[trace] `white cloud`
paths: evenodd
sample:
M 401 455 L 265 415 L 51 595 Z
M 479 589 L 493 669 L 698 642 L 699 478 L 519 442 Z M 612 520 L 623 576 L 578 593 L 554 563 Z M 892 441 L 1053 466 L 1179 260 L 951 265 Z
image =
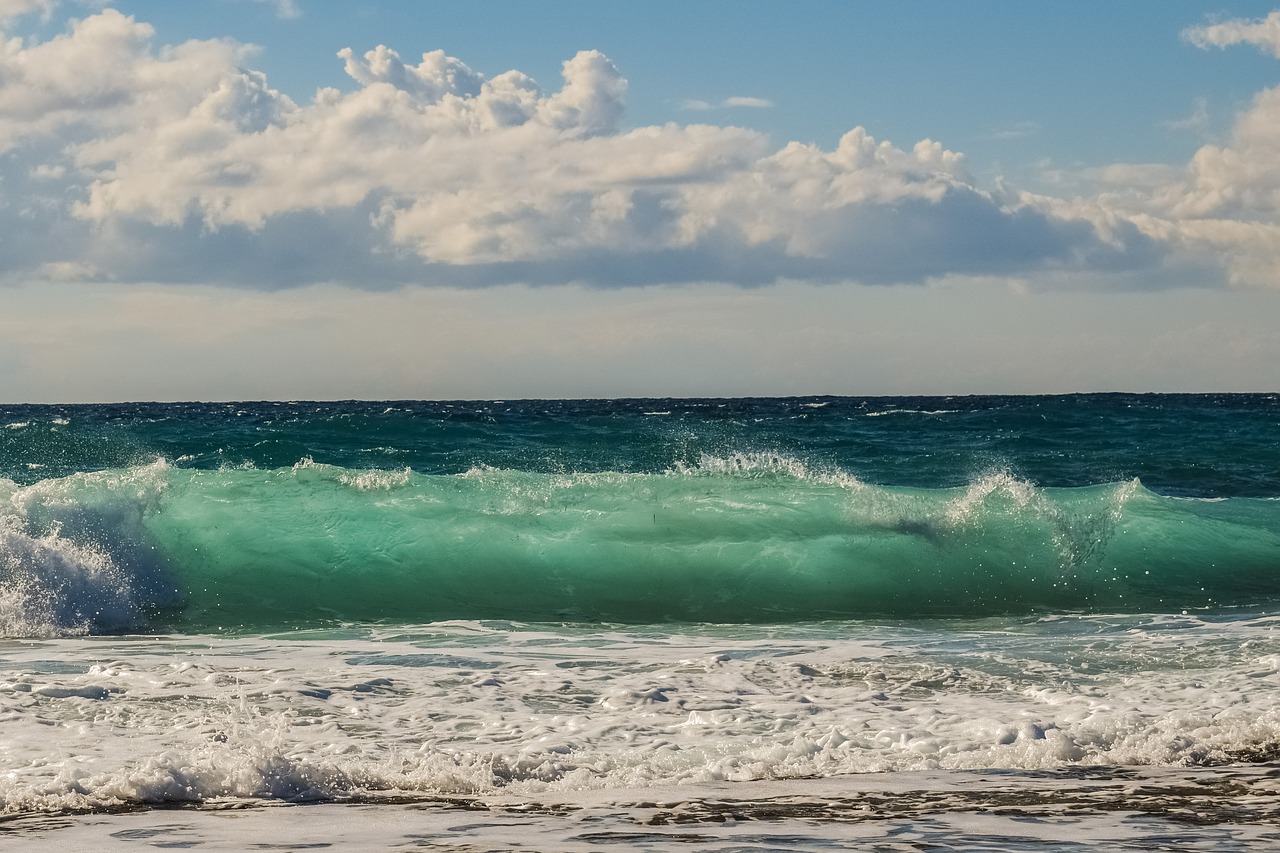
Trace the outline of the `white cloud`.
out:
M 1191 113 L 1183 118 L 1168 121 L 1163 124 L 1171 130 L 1188 131 L 1203 135 L 1208 131 L 1210 124 L 1210 119 L 1208 111 L 1208 101 L 1204 98 L 1196 98 Z
M 1129 228 L 1166 251 L 1161 262 L 1170 282 L 1223 280 L 1236 285 L 1280 290 L 1280 86 L 1260 91 L 1237 116 L 1224 143 L 1202 145 L 1187 164 L 1180 167 L 1166 164 L 1119 164 L 1073 172 L 1071 178 L 1078 195 L 1073 199 L 1023 196 L 1025 202 L 1062 218 L 1088 220 L 1103 239 Z M 1264 46 L 1280 58 L 1280 11 L 1258 21 L 1232 20 L 1184 31 L 1184 38 L 1202 48 L 1248 43 Z M 1204 132 L 1208 124 L 1208 103 L 1198 100 L 1189 118 L 1167 124 L 1171 129 Z M 1127 237 L 1122 242 L 1137 245 Z
M 51 13 L 58 0 L 0 0 L 0 25 L 6 21 L 37 12 L 46 17 Z
M 534 259 L 625 235 L 626 187 L 631 180 L 661 181 L 726 157 L 716 142 L 725 134 L 713 129 L 664 129 L 621 136 L 615 134 L 626 83 L 603 55 L 585 51 L 564 64 L 565 84 L 560 91 L 544 95 L 529 77 L 512 71 L 488 81 L 441 51 L 425 55 L 418 66 L 405 65 L 394 51 L 381 47 L 358 59 L 350 50 L 341 53 L 349 73 L 363 87 L 349 95 L 326 89 L 310 106 L 299 107 L 269 87 L 262 75 L 231 69 L 189 109 L 80 146 L 76 163 L 99 174 L 78 214 L 96 223 L 129 216 L 164 225 L 178 225 L 195 215 L 210 229 L 237 225 L 256 229 L 282 214 L 357 206 L 372 200 L 393 243 L 417 250 L 426 261 L 445 263 L 476 263 Z
M 705 111 L 735 108 L 764 109 L 774 108 L 775 104 L 770 100 L 758 97 L 744 96 L 732 96 L 717 102 L 712 102 L 699 99 L 687 99 L 680 102 L 680 107 L 685 110 L 696 111 Z
M 1203 49 L 1213 47 L 1222 48 L 1239 44 L 1252 44 L 1270 52 L 1274 56 L 1280 59 L 1280 11 L 1273 11 L 1266 18 L 1253 20 L 1233 19 L 1211 24 L 1188 28 L 1183 33 L 1183 37 L 1191 43 Z
M 794 142 L 775 149 L 762 134 L 741 128 L 694 124 L 623 129 L 627 81 L 604 55 L 585 50 L 564 63 L 561 88 L 548 90 L 517 70 L 488 77 L 439 50 L 408 63 L 387 47 L 338 54 L 355 87 L 350 92 L 322 89 L 310 103 L 296 104 L 250 66 L 253 49 L 222 39 L 157 47 L 151 27 L 108 8 L 44 43 L 5 42 L 0 49 L 0 152 L 0 226 L 14 237 L 0 250 L 0 266 L 12 277 L 92 268 L 102 278 L 228 281 L 265 287 L 325 280 L 371 285 L 412 281 L 451 284 L 583 281 L 602 285 L 707 280 L 755 284 L 785 279 L 917 282 L 949 274 L 1027 274 L 1049 270 L 1165 276 L 1170 252 L 1219 258 L 1231 228 L 1175 228 L 1187 218 L 1244 216 L 1251 223 L 1275 208 L 1274 123 L 1261 95 L 1256 121 L 1243 117 L 1230 148 L 1201 151 L 1184 187 L 1170 181 L 1153 191 L 1154 171 L 1123 187 L 1124 169 L 1111 170 L 1097 199 L 1050 199 L 977 186 L 960 155 L 929 139 L 903 149 L 855 127 L 832 149 Z M 721 106 L 762 107 L 763 99 L 735 96 Z
M 0 0 L 0 30 L 25 17 L 34 16 L 42 23 L 47 23 L 53 19 L 56 12 L 62 9 L 72 8 L 78 13 L 100 10 L 111 5 L 114 0 Z
M 270 6 L 274 11 L 275 17 L 281 20 L 295 20 L 301 18 L 303 14 L 302 9 L 296 0 L 246 0 L 261 6 Z M 221 0 L 225 3 L 232 2 L 239 4 L 246 2 L 245 0 Z M 105 3 L 111 0 L 104 0 Z
M 1127 190 L 1120 187 L 1126 171 L 1111 167 L 1111 189 L 1100 197 L 1100 202 L 1125 215 L 1152 238 L 1224 269 L 1230 283 L 1280 289 L 1280 87 L 1261 91 L 1237 117 L 1226 144 L 1203 145 L 1180 173 L 1171 174 L 1168 166 L 1128 167 Z
M 260 0 L 260 2 L 265 2 L 269 3 L 275 7 L 277 17 L 281 19 L 288 20 L 296 19 L 301 17 L 302 13 L 295 0 Z
M 380 83 L 386 83 L 411 95 L 415 100 L 425 103 L 438 103 L 445 95 L 474 97 L 479 94 L 484 80 L 483 76 L 475 73 L 463 63 L 439 50 L 423 55 L 422 62 L 417 66 L 406 65 L 395 51 L 381 45 L 358 58 L 349 47 L 339 51 L 338 56 L 344 60 L 346 73 L 365 87 Z
M 772 108 L 775 104 L 771 101 L 763 98 L 746 96 L 733 96 L 726 99 L 723 103 L 727 107 L 762 109 Z
M 926 139 L 909 154 L 886 143 L 877 143 L 862 127 L 847 133 L 831 153 L 812 145 L 794 143 L 719 182 L 690 187 L 683 196 L 682 241 L 690 244 L 711 231 L 729 232 L 732 239 L 752 246 L 778 241 L 790 256 L 823 257 L 839 249 L 841 242 L 857 238 L 847 219 L 867 206 L 900 204 L 911 201 L 941 202 L 949 191 L 967 191 L 962 157 Z
M 78 262 L 50 262 L 41 266 L 37 273 L 38 279 L 54 282 L 88 282 L 100 277 L 100 272 L 90 264 Z
M 142 131 L 189 109 L 226 78 L 228 71 L 247 59 L 252 51 L 227 41 L 192 41 L 156 54 L 151 51 L 152 28 L 110 9 L 73 24 L 68 33 L 30 47 L 15 38 L 0 44 L 0 154 L 32 140 L 43 140 L 51 149 L 62 143 Z
M 1197 151 L 1190 164 L 1190 178 L 1186 185 L 1174 187 L 1166 202 L 1175 214 L 1187 217 L 1225 216 L 1272 220 L 1280 210 L 1280 87 L 1259 92 L 1249 108 L 1237 117 L 1228 145 L 1204 145 Z
M 1038 123 L 1030 121 L 1020 121 L 994 130 L 988 134 L 986 138 L 999 141 L 1027 138 L 1039 134 L 1041 128 Z

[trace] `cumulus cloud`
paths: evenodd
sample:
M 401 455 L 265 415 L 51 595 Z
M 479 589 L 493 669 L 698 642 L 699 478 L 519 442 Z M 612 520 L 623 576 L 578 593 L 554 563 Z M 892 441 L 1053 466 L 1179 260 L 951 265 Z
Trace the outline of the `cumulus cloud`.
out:
M 26 143 L 39 142 L 59 154 L 58 143 L 83 144 L 95 138 L 112 139 L 166 121 L 190 109 L 224 84 L 229 72 L 249 57 L 252 51 L 227 41 L 189 42 L 156 54 L 151 51 L 153 29 L 111 9 L 74 23 L 66 34 L 28 47 L 16 38 L 0 44 L 0 154 Z
M 1227 145 L 1205 145 L 1198 150 L 1190 163 L 1189 178 L 1185 185 L 1173 187 L 1164 200 L 1175 214 L 1190 218 L 1217 217 L 1272 219 L 1280 209 L 1280 87 L 1259 92 L 1249 108 L 1237 118 Z
M 1093 199 L 1057 200 L 975 184 L 962 156 L 929 139 L 901 148 L 857 126 L 830 148 L 796 142 L 778 147 L 753 130 L 701 124 L 624 127 L 627 80 L 606 56 L 588 49 L 564 61 L 560 86 L 550 90 L 517 70 L 490 77 L 437 49 L 411 61 L 386 47 L 338 53 L 353 88 L 320 90 L 310 103 L 294 103 L 251 66 L 253 50 L 223 39 L 157 46 L 150 26 L 107 8 L 45 42 L 8 41 L 0 49 L 0 181 L 0 226 L 12 238 L 0 247 L 0 269 L 13 277 L 202 281 L 274 286 L 329 280 L 367 287 L 406 282 L 461 284 L 584 282 L 603 285 L 710 280 L 756 285 L 786 279 L 916 282 L 945 275 L 1162 272 L 1178 252 L 1226 253 L 1235 216 L 1250 226 L 1269 225 L 1280 184 L 1263 161 L 1277 162 L 1270 103 L 1262 95 L 1228 147 L 1202 151 L 1182 182 L 1115 188 Z M 739 97 L 722 106 L 764 107 L 763 99 Z M 1256 228 L 1238 240 L 1265 245 Z
M 1158 201 L 1180 218 L 1244 220 L 1249 225 L 1280 225 L 1280 87 L 1264 90 L 1256 95 L 1249 106 L 1237 116 L 1226 145 L 1205 145 L 1198 150 L 1189 165 L 1187 180 L 1168 188 Z M 1184 35 L 1200 48 L 1248 43 L 1264 47 L 1280 59 L 1280 10 L 1263 19 L 1250 21 L 1235 19 L 1188 30 Z
M 1193 27 L 1184 30 L 1183 37 L 1191 43 L 1203 49 L 1212 47 L 1223 48 L 1239 44 L 1250 44 L 1255 45 L 1269 52 L 1275 57 L 1280 58 L 1280 11 L 1273 11 L 1266 18 L 1253 20 L 1233 19 L 1211 24 Z
M 1263 90 L 1236 117 L 1225 143 L 1202 145 L 1182 170 L 1159 165 L 1112 167 L 1101 172 L 1106 187 L 1091 203 L 1096 218 L 1101 210 L 1113 220 L 1124 217 L 1147 236 L 1169 247 L 1174 253 L 1222 268 L 1231 284 L 1280 288 L 1280 87 Z M 1246 43 L 1261 46 L 1280 58 L 1280 11 L 1258 21 L 1231 20 L 1186 30 L 1184 38 L 1203 49 Z M 1199 101 L 1191 119 L 1173 125 L 1179 128 L 1203 125 L 1208 106 Z
M 1150 256 L 1158 277 L 1170 284 L 1226 282 L 1247 287 L 1280 288 L 1280 89 L 1263 89 L 1236 117 L 1225 142 L 1202 145 L 1187 164 L 1115 164 L 1083 170 L 1072 177 L 1086 193 L 1071 199 L 1020 194 L 1025 204 L 1062 220 L 1088 221 L 1103 240 L 1125 248 L 1117 257 L 1133 258 L 1158 246 L 1160 251 Z M 1231 20 L 1185 30 L 1184 39 L 1203 49 L 1246 43 L 1259 45 L 1280 58 L 1280 11 L 1260 20 Z M 1197 100 L 1190 118 L 1165 124 L 1172 130 L 1203 131 L 1208 119 L 1208 103 Z

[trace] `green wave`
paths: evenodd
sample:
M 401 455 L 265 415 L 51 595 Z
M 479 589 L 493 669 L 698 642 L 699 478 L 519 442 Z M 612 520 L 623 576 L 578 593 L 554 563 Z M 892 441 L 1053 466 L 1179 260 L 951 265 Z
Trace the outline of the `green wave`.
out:
M 732 457 L 653 474 L 607 472 L 552 474 L 479 468 L 460 475 L 422 475 L 409 471 L 361 471 L 302 462 L 292 468 L 193 471 L 161 463 L 20 485 L 7 483 L 0 518 L 0 573 L 9 592 L 0 597 L 0 630 L 10 634 L 78 630 L 263 628 L 342 621 L 419 622 L 446 619 L 759 622 L 883 616 L 971 616 L 1059 611 L 1170 611 L 1270 604 L 1280 599 L 1280 501 L 1244 498 L 1210 501 L 1164 498 L 1133 482 L 1047 490 L 997 471 L 954 490 L 868 486 L 839 471 L 815 471 L 784 457 Z

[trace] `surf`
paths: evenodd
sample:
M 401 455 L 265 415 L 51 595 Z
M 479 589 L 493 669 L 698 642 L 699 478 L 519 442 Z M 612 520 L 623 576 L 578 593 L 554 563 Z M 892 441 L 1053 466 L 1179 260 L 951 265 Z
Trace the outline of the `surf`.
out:
M 1249 498 L 1190 500 L 1157 495 L 1135 480 L 1073 488 L 1045 488 L 1000 470 L 982 473 L 960 488 L 912 488 L 867 484 L 842 469 L 815 467 L 783 454 L 711 455 L 655 473 L 605 471 L 560 473 L 480 467 L 457 474 L 421 474 L 409 469 L 354 469 L 302 460 L 287 468 L 186 469 L 166 461 L 19 484 L 0 481 L 0 631 L 9 636 L 168 630 L 200 632 L 361 622 L 404 623 L 452 619 L 505 619 L 529 622 L 789 622 L 868 617 L 956 617 L 1069 612 L 1171 612 L 1268 605 L 1280 599 L 1280 520 L 1275 501 Z

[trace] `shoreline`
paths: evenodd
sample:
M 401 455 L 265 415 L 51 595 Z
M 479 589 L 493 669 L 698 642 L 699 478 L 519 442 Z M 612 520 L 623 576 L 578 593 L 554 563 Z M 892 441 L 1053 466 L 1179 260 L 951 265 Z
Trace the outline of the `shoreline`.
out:
M 84 814 L 23 815 L 0 820 L 0 846 L 20 843 L 23 850 L 111 849 L 115 844 L 208 849 L 385 849 L 419 847 L 476 851 L 519 849 L 587 850 L 615 846 L 631 849 L 669 849 L 672 844 L 697 843 L 701 849 L 741 849 L 743 845 L 820 849 L 855 840 L 899 845 L 876 849 L 1009 850 L 1151 849 L 1161 843 L 1188 850 L 1203 849 L 1267 850 L 1280 841 L 1280 770 L 1267 765 L 1233 765 L 1209 768 L 1072 768 L 1055 771 L 927 771 L 864 774 L 825 778 L 565 792 L 532 796 L 432 797 L 301 804 L 238 800 L 192 805 L 137 806 Z

